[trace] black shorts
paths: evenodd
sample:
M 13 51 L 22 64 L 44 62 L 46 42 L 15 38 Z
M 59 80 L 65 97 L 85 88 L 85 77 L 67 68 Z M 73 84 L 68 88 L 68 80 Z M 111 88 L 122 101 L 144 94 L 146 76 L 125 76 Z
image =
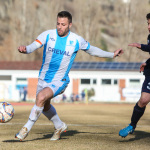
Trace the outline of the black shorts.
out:
M 143 83 L 142 89 L 141 93 L 142 92 L 150 93 L 150 76 L 146 77 L 145 78 L 145 79 Z

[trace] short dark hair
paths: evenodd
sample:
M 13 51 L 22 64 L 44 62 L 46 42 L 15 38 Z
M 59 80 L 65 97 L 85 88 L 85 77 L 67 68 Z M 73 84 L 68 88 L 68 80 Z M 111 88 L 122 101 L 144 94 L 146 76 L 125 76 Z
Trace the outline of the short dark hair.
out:
M 70 24 L 71 22 L 72 24 L 72 15 L 67 11 L 62 11 L 58 13 L 57 17 L 64 18 L 64 17 L 68 18 Z
M 150 19 L 150 14 L 149 12 L 146 16 L 147 20 Z

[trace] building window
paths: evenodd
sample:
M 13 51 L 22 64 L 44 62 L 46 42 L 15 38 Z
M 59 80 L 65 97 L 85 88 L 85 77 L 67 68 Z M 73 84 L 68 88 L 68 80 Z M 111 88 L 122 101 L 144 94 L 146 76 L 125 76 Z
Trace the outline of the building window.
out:
M 81 84 L 90 84 L 90 79 L 81 79 Z
M 1 75 L 0 78 L 0 80 L 11 80 L 11 76 L 9 75 Z
M 95 79 L 93 79 L 93 84 L 97 84 L 97 80 Z
M 27 79 L 25 78 L 17 78 L 16 81 L 17 79 L 17 83 L 27 83 Z
M 114 79 L 114 85 L 117 85 L 118 84 L 118 80 L 116 79 Z
M 111 85 L 111 79 L 102 79 L 102 85 Z
M 130 79 L 130 83 L 139 83 L 141 81 L 138 79 Z
M 26 78 L 17 78 L 16 81 L 16 89 L 21 89 L 19 88 L 27 87 L 27 83 L 28 85 L 27 81 L 28 82 Z
M 17 81 L 26 81 L 28 79 L 24 78 L 17 78 Z
M 129 86 L 132 87 L 140 87 L 140 79 L 130 79 L 129 82 Z

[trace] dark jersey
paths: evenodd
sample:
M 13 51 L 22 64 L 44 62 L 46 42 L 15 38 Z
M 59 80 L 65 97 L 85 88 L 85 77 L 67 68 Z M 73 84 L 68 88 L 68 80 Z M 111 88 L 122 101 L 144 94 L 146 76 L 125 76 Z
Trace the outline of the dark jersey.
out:
M 141 44 L 141 50 L 145 51 L 150 53 L 150 35 L 149 33 L 147 40 L 147 45 Z M 144 68 L 144 73 L 142 73 L 146 76 L 150 76 L 150 57 L 146 62 L 146 66 Z
M 146 44 L 141 44 L 141 50 L 147 52 L 149 52 L 150 54 L 150 35 L 149 33 L 147 40 L 147 44 L 145 45 Z

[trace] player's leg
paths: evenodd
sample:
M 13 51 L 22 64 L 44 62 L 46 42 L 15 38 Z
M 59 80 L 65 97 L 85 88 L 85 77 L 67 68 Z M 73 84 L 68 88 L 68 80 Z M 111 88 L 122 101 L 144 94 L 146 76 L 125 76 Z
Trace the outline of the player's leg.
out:
M 44 107 L 43 113 L 47 118 L 53 122 L 55 129 L 53 136 L 49 139 L 52 140 L 59 140 L 60 138 L 61 133 L 66 132 L 67 126 L 64 122 L 61 121 L 56 111 L 56 110 L 52 104 L 50 104 L 50 100 L 48 101 L 47 101 Z
M 54 105 L 51 105 L 49 113 L 53 113 L 55 115 L 51 116 L 51 121 L 54 123 L 55 129 L 54 133 L 50 140 L 58 140 L 60 139 L 60 135 L 64 132 L 66 132 L 67 126 L 64 122 L 62 122 L 56 112 L 56 115 L 55 113 L 56 111 L 54 107 L 52 106 Z M 58 85 L 54 87 L 56 88 L 54 90 L 53 88 L 54 96 L 54 97 L 58 95 L 63 93 L 65 90 L 69 82 L 66 80 L 64 81 L 58 81 L 53 83 L 53 85 Z M 50 85 L 51 89 L 53 86 Z
M 58 129 L 62 127 L 63 123 L 60 119 L 56 111 L 56 110 L 52 104 L 50 104 L 50 99 L 45 103 L 44 108 L 42 113 L 49 119 L 47 120 L 51 120 L 53 123 L 55 127 L 55 129 Z
M 140 100 L 138 102 L 135 106 L 133 110 L 132 116 L 131 119 L 131 123 L 125 128 L 121 130 L 120 129 L 119 135 L 123 137 L 125 137 L 130 133 L 131 135 L 134 131 L 138 122 L 144 113 L 146 106 L 150 101 L 150 86 L 149 88 L 150 78 L 148 77 L 146 77 L 143 83 L 141 94 Z
M 51 99 L 53 96 L 53 91 L 48 87 L 45 88 L 39 92 L 36 98 L 36 102 L 32 109 L 27 122 L 24 126 L 20 131 L 20 132 L 15 135 L 15 137 L 21 140 L 25 139 L 32 127 L 37 120 L 41 114 L 44 108 L 44 106 L 47 100 Z
M 150 101 L 150 93 L 142 92 L 140 99 L 136 104 L 134 107 L 131 119 L 131 123 L 125 128 L 121 130 L 120 129 L 119 135 L 123 137 L 125 137 L 130 133 L 131 135 L 134 131 L 138 122 L 143 115 L 145 111 L 146 106 Z
M 45 88 L 39 92 L 36 99 L 36 103 L 32 109 L 30 114 L 29 119 L 27 123 L 24 127 L 25 127 L 29 130 L 27 131 L 30 131 L 32 127 L 37 120 L 41 114 L 44 108 L 45 103 L 51 98 L 53 97 L 53 92 L 50 88 L 46 87 L 48 88 Z
M 141 97 L 137 104 L 135 105 L 131 119 L 131 121 L 130 125 L 133 126 L 134 130 L 135 129 L 138 122 L 143 115 L 145 111 L 146 106 L 150 101 L 150 93 L 148 93 L 142 92 Z

